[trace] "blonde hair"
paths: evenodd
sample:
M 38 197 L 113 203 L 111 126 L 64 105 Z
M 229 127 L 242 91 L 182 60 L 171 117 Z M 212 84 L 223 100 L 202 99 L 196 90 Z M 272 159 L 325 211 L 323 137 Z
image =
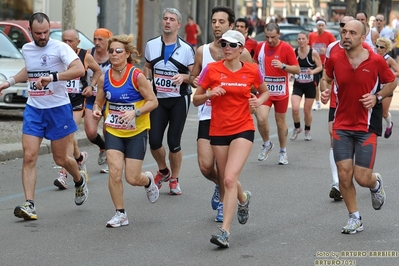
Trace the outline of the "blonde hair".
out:
M 108 41 L 108 47 L 110 47 L 111 43 L 115 42 L 119 42 L 123 44 L 126 52 L 131 54 L 130 55 L 127 59 L 127 62 L 131 64 L 139 64 L 141 60 L 137 58 L 141 56 L 141 55 L 137 50 L 135 44 L 134 46 L 133 41 L 135 36 L 132 34 L 127 35 L 125 34 L 121 34 L 123 35 L 118 35 L 110 37 Z
M 388 52 L 389 51 L 392 49 L 392 43 L 390 39 L 381 37 L 377 39 L 376 42 L 376 43 L 379 42 L 383 42 Z

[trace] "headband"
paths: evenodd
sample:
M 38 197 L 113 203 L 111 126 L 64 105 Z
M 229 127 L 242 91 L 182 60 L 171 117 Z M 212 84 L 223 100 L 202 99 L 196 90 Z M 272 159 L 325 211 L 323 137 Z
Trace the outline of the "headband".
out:
M 319 20 L 316 22 L 316 26 L 317 25 L 321 24 L 326 25 L 325 21 L 321 20 Z
M 96 30 L 95 29 L 94 36 L 98 36 L 108 39 L 113 36 L 112 32 L 105 28 L 100 28 Z

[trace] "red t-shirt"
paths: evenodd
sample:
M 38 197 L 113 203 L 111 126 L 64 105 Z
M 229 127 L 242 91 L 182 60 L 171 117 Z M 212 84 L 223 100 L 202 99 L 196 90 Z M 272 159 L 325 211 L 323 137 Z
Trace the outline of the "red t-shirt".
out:
M 269 90 L 269 100 L 276 101 L 284 99 L 289 96 L 289 73 L 286 71 L 275 67 L 271 65 L 271 60 L 276 59 L 283 63 L 287 65 L 294 65 L 299 66 L 294 50 L 290 45 L 282 41 L 278 45 L 274 47 L 269 46 L 267 42 L 259 43 L 255 51 L 254 60 L 259 63 L 259 69 L 263 76 Z
M 336 40 L 333 34 L 327 31 L 325 31 L 320 35 L 319 36 L 318 32 L 311 32 L 309 35 L 309 44 L 312 48 L 316 50 L 320 56 L 321 61 L 324 65 L 325 59 L 325 49 L 323 53 L 322 48 L 323 48 L 327 49 L 328 45 Z
M 212 108 L 210 130 L 210 136 L 228 136 L 250 130 L 255 130 L 253 119 L 250 113 L 249 105 L 248 101 L 250 97 L 251 87 L 257 88 L 263 83 L 263 79 L 257 65 L 253 63 L 242 62 L 243 65 L 241 69 L 233 73 L 223 65 L 225 60 L 210 63 L 205 67 L 200 76 L 198 83 L 202 88 L 208 88 L 212 89 L 218 86 L 223 87 L 227 92 L 221 96 L 214 96 L 211 98 Z
M 193 23 L 195 24 L 191 24 L 193 25 L 186 24 L 185 28 L 186 36 L 186 40 L 189 44 L 193 45 L 197 45 L 198 42 L 196 36 L 195 38 L 195 34 L 197 34 L 197 24 Z
M 337 94 L 337 105 L 333 127 L 336 130 L 345 130 L 365 132 L 374 132 L 378 135 L 381 135 L 382 129 L 382 105 L 378 104 L 370 110 L 365 109 L 359 100 L 362 99 L 362 95 L 369 93 L 374 94 L 380 90 L 380 85 L 394 81 L 395 77 L 383 57 L 369 50 L 369 57 L 364 61 L 354 70 L 345 54 L 345 50 L 341 50 L 332 55 L 326 62 L 326 75 L 331 78 L 335 78 Z
M 252 58 L 254 56 L 257 45 L 258 44 L 257 41 L 251 38 L 247 37 L 245 41 L 245 47 L 249 52 L 251 55 Z

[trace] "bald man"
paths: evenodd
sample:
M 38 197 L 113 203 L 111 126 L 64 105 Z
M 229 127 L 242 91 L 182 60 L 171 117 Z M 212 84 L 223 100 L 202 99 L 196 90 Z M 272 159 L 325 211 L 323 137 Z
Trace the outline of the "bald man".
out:
M 345 234 L 353 234 L 364 230 L 356 199 L 356 190 L 353 179 L 362 187 L 366 187 L 370 189 L 373 209 L 379 210 L 385 202 L 386 197 L 383 187 L 382 179 L 380 173 L 373 173 L 377 144 L 377 138 L 382 132 L 382 99 L 391 94 L 396 87 L 397 83 L 396 79 L 383 58 L 366 48 L 362 44 L 366 37 L 366 28 L 360 21 L 352 20 L 346 23 L 341 33 L 342 39 L 341 43 L 344 49 L 332 55 L 325 64 L 326 73 L 325 79 L 329 88 L 333 81 L 337 86 L 337 100 L 339 104 L 336 109 L 333 127 L 333 152 L 338 171 L 339 181 L 339 187 L 349 213 L 348 223 L 340 231 Z M 330 97 L 331 89 L 325 89 L 321 96 L 322 102 L 326 104 Z M 381 90 L 379 83 L 386 84 Z

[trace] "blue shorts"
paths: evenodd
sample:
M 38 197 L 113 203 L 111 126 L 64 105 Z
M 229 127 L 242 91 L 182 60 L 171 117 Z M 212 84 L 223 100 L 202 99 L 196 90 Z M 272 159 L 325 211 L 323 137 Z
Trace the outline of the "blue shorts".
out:
M 49 140 L 58 140 L 63 138 L 77 131 L 78 128 L 73 118 L 73 113 L 71 104 L 67 104 L 62 106 L 52 108 L 44 109 L 39 109 L 30 105 L 26 105 L 23 115 L 23 125 L 22 130 L 23 134 L 35 136 L 41 138 L 45 138 Z

